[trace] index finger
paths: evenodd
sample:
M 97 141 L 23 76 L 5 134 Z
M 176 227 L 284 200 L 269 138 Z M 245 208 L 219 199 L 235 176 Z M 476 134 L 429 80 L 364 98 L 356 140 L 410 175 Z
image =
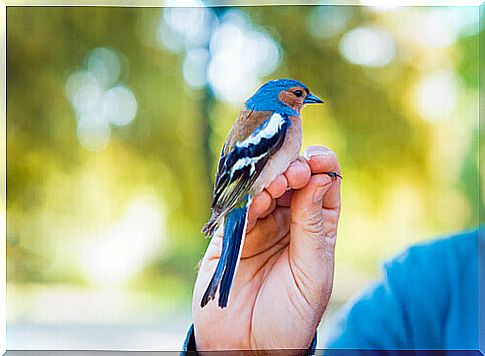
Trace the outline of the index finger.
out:
M 301 157 L 291 163 L 284 174 L 285 177 L 288 183 L 288 188 L 293 189 L 300 189 L 307 185 L 310 179 L 311 174 L 310 169 L 305 159 Z

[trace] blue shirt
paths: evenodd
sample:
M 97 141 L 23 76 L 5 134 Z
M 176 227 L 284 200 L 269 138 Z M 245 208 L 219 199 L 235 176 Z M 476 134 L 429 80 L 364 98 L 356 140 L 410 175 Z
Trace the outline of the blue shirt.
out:
M 364 293 L 355 303 L 344 308 L 341 312 L 335 324 L 330 327 L 331 332 L 324 347 L 330 349 L 373 349 L 390 350 L 403 349 L 478 350 L 479 260 L 479 240 L 483 251 L 484 242 L 477 229 L 446 238 L 410 247 L 404 253 L 384 265 L 384 276 L 382 280 Z

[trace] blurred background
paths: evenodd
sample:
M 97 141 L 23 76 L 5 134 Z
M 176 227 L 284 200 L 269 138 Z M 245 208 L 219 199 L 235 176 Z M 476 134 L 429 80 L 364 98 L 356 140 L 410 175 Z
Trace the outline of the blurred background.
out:
M 334 294 L 319 335 L 323 339 L 331 317 L 340 306 L 378 278 L 380 265 L 410 244 L 477 225 L 485 196 L 480 196 L 478 162 L 479 142 L 478 109 L 479 89 L 479 8 L 473 7 L 256 6 L 203 8 L 7 7 L 7 217 L 0 215 L 0 222 L 7 230 L 7 349 L 140 349 L 179 350 L 191 320 L 191 294 L 198 262 L 208 243 L 199 232 L 209 215 L 212 183 L 220 148 L 243 102 L 266 80 L 282 77 L 298 78 L 325 101 L 325 105 L 304 108 L 304 145 L 324 144 L 332 148 L 339 157 L 344 175 Z M 183 3 L 188 6 L 204 5 L 195 0 Z M 181 6 L 177 1 L 166 1 L 165 6 Z

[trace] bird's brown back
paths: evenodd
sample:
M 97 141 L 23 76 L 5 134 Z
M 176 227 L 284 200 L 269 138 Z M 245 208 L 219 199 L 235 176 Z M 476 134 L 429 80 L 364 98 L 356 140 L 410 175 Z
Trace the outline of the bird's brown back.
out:
M 227 155 L 232 149 L 236 143 L 244 140 L 258 127 L 267 119 L 274 113 L 271 111 L 255 111 L 251 110 L 243 109 L 240 113 L 238 117 L 231 128 L 224 149 L 224 155 Z

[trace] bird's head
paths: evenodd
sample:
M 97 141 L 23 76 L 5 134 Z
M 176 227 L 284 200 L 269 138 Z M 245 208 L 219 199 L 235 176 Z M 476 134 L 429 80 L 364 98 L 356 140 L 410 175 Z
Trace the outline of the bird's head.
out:
M 271 80 L 260 87 L 257 91 L 246 103 L 246 108 L 259 111 L 274 111 L 280 108 L 288 108 L 299 114 L 305 104 L 316 103 L 324 103 L 321 99 L 311 93 L 307 87 L 302 83 L 296 80 L 288 79 L 279 79 L 275 80 Z

